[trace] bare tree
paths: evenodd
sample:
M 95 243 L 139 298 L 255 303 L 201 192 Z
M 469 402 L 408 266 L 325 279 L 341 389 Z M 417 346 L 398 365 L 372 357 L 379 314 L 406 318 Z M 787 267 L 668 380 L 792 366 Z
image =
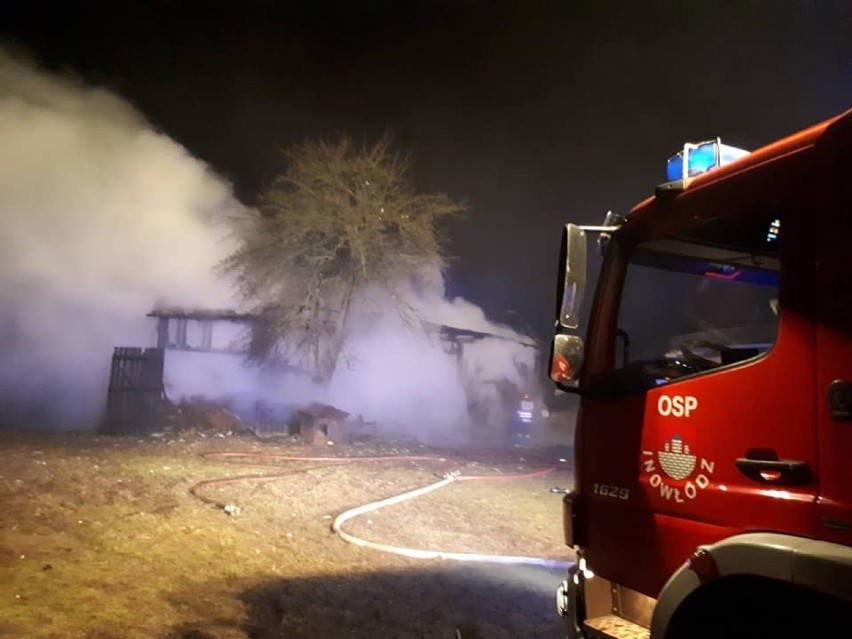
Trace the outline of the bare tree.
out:
M 252 337 L 249 356 L 260 361 L 280 360 L 308 369 L 317 381 L 329 381 L 345 349 L 352 303 L 372 286 L 384 289 L 404 317 L 413 313 L 398 286 L 426 264 L 443 265 L 445 257 L 441 220 L 464 212 L 466 207 L 441 194 L 416 194 L 407 180 L 408 159 L 394 152 L 387 134 L 374 145 L 359 147 L 346 136 L 332 142 L 307 142 L 285 152 L 287 168 L 262 195 L 257 213 L 237 223 L 238 248 L 221 266 L 236 277 L 240 293 L 262 319 Z

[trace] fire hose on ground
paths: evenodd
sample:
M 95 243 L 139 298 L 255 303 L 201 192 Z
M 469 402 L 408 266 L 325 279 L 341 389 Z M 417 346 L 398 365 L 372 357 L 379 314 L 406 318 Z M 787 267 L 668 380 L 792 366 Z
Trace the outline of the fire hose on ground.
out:
M 437 551 L 402 547 L 370 541 L 348 533 L 343 528 L 344 523 L 361 515 L 403 502 L 438 490 L 458 481 L 501 481 L 527 479 L 545 476 L 554 471 L 554 466 L 545 469 L 524 473 L 508 475 L 462 475 L 457 471 L 446 473 L 440 481 L 384 499 L 359 506 L 343 512 L 334 519 L 331 528 L 343 541 L 357 546 L 416 559 L 436 559 L 490 563 L 530 565 L 559 568 L 567 568 L 571 562 L 528 556 L 495 555 L 472 553 Z M 234 506 L 221 503 L 202 494 L 202 489 L 241 482 L 266 483 L 297 474 L 325 468 L 330 464 L 341 464 L 355 462 L 421 461 L 446 464 L 448 460 L 442 457 L 409 455 L 405 456 L 373 456 L 333 457 L 295 456 L 280 454 L 256 452 L 211 452 L 201 455 L 208 459 L 242 459 L 251 458 L 276 461 L 319 463 L 324 465 L 281 472 L 279 465 L 240 462 L 239 466 L 279 471 L 275 473 L 220 478 L 198 482 L 190 488 L 189 492 L 201 501 L 221 508 L 230 514 L 236 514 L 240 511 Z

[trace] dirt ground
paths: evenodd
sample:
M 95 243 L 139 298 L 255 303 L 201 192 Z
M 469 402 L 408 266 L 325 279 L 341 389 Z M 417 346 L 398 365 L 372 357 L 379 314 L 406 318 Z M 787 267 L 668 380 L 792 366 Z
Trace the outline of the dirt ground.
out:
M 103 437 L 90 435 L 0 436 L 0 638 L 179 639 L 389 637 L 505 638 L 562 636 L 552 597 L 562 567 L 512 566 L 405 557 L 347 543 L 331 531 L 332 521 L 346 510 L 440 481 L 448 473 L 504 479 L 454 482 L 434 492 L 357 517 L 344 524 L 344 531 L 369 541 L 426 550 L 527 556 L 564 562 L 572 559 L 561 541 L 560 496 L 549 489 L 571 482 L 565 450 L 464 451 L 431 449 L 421 445 L 378 441 L 319 447 L 222 434 L 146 437 Z M 349 461 L 280 459 L 273 456 L 344 457 Z M 550 470 L 546 475 L 507 480 L 505 476 Z M 238 457 L 208 455 L 223 452 L 241 453 Z

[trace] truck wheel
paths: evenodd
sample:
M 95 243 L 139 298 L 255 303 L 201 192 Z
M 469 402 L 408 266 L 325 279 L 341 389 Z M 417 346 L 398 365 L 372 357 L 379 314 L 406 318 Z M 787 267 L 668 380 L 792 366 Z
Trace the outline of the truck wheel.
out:
M 852 603 L 839 600 L 808 589 L 765 578 L 746 576 L 736 576 L 723 578 L 698 590 L 685 600 L 673 617 L 666 632 L 665 639 L 759 639 L 766 636 L 775 639 L 798 639 L 815 635 L 816 625 L 824 627 L 843 627 L 852 616 Z

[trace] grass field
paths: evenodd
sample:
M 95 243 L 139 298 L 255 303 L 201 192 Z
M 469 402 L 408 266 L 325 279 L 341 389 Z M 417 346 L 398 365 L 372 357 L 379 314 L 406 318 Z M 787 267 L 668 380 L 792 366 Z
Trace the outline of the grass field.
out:
M 292 442 L 273 444 L 248 436 L 165 436 L 157 438 L 110 438 L 79 434 L 0 438 L 0 637 L 168 638 L 365 637 L 454 637 L 466 614 L 452 593 L 460 585 L 430 578 L 442 561 L 412 559 L 348 544 L 330 531 L 332 519 L 347 509 L 438 481 L 445 472 L 499 476 L 544 468 L 543 462 L 521 452 L 462 453 L 388 441 L 318 448 Z M 571 558 L 561 542 L 560 498 L 548 489 L 569 482 L 568 464 L 556 461 L 557 470 L 544 477 L 509 481 L 455 482 L 434 493 L 356 518 L 345 525 L 348 532 L 377 542 L 436 550 L 534 556 L 564 560 Z M 472 623 L 482 637 L 545 636 L 554 619 L 525 618 L 522 612 L 489 611 L 487 600 L 477 601 Z M 282 461 L 250 457 L 251 453 L 303 456 L 393 456 L 392 461 Z M 247 453 L 245 458 L 225 459 L 202 456 L 223 450 Z M 196 486 L 199 482 L 230 477 L 234 482 Z M 272 482 L 236 479 L 278 474 Z M 405 455 L 432 456 L 436 461 L 402 459 Z M 227 515 L 224 504 L 239 507 L 239 514 Z

